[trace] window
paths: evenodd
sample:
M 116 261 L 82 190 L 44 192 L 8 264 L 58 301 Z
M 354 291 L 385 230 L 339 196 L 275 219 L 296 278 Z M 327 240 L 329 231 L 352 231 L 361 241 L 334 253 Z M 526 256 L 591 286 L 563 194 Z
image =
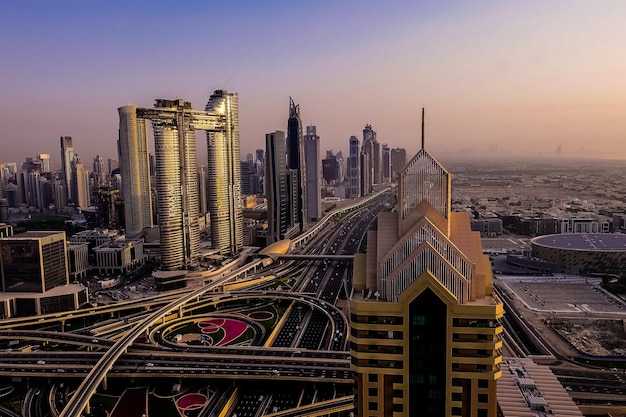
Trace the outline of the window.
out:
M 488 417 L 488 410 L 486 409 L 479 408 L 477 411 L 477 417 Z
M 368 382 L 378 382 L 378 374 L 368 374 Z
M 478 394 L 478 403 L 488 403 L 489 401 L 489 396 L 486 394 Z
M 489 386 L 489 380 L 485 379 L 478 379 L 478 387 L 481 388 L 488 388 Z
M 377 397 L 378 395 L 378 389 L 376 388 L 369 388 L 368 391 L 368 395 L 371 397 Z
M 377 411 L 378 409 L 378 403 L 376 402 L 369 402 L 368 405 L 368 410 L 373 411 Z
M 411 324 L 414 326 L 424 326 L 426 321 L 426 319 L 424 315 L 415 315 L 411 317 Z

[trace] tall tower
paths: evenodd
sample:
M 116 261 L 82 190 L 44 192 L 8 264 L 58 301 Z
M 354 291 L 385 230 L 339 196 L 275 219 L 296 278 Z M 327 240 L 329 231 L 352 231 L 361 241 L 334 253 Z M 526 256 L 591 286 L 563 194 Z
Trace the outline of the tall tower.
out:
M 471 231 L 469 214 L 450 212 L 450 195 L 451 175 L 422 147 L 400 174 L 398 210 L 379 214 L 378 230 L 368 232 L 368 252 L 355 257 L 354 294 L 350 302 L 351 321 L 350 340 L 358 416 L 495 417 L 497 412 L 496 381 L 500 376 L 503 305 L 493 292 L 490 260 L 483 254 L 479 233 Z
M 124 207 L 126 234 L 130 238 L 134 238 L 140 235 L 143 229 L 153 227 L 151 189 L 149 171 L 148 148 L 148 141 L 146 129 L 146 119 L 138 116 L 137 112 L 138 108 L 133 105 L 118 108 L 120 121 L 118 147 L 120 173 L 122 177 L 122 194 L 124 201 Z
M 162 267 L 168 270 L 177 269 L 187 264 L 199 254 L 198 190 L 196 164 L 195 131 L 192 127 L 191 104 L 182 100 L 157 99 L 154 106 L 157 111 L 169 116 L 151 119 L 154 133 L 158 221 L 160 231 L 161 257 Z
M 360 157 L 359 139 L 355 136 L 351 136 L 349 140 L 349 155 L 347 163 L 347 167 L 349 184 L 349 196 L 352 198 L 357 198 L 361 196 L 361 175 L 360 166 L 361 162 Z
M 391 180 L 391 153 L 390 149 L 387 144 L 382 144 L 382 155 L 381 160 L 382 170 L 381 175 L 382 183 L 388 184 Z
M 302 131 L 302 122 L 301 122 L 299 105 L 296 105 L 290 96 L 289 103 L 289 113 L 287 133 L 287 167 L 294 172 L 293 176 L 295 181 L 294 188 L 298 190 L 294 197 L 295 217 L 295 223 L 299 225 L 301 233 L 304 229 L 307 218 L 306 210 L 307 206 L 306 199 L 306 184 L 307 184 Z
M 42 174 L 49 173 L 51 172 L 50 161 L 50 155 L 45 153 L 41 153 L 37 154 L 37 159 L 40 163 L 41 166 L 40 171 Z
M 75 204 L 81 208 L 88 208 L 91 204 L 91 190 L 89 184 L 89 178 L 87 170 L 85 170 L 83 164 L 76 153 L 72 168 L 72 182 L 74 185 L 75 189 L 72 194 L 75 196 Z
M 266 192 L 268 209 L 269 237 L 271 243 L 284 239 L 289 226 L 288 221 L 288 192 L 287 187 L 285 141 L 285 134 L 280 130 L 275 132 L 266 134 Z
M 208 207 L 210 215 L 212 243 L 214 249 L 219 249 L 220 253 L 238 254 L 243 246 L 243 209 L 241 201 L 241 195 L 239 126 L 238 95 L 224 90 L 216 90 L 211 96 L 206 106 L 205 111 L 224 117 L 224 129 L 219 131 L 207 131 L 207 151 L 208 155 L 207 180 L 209 185 L 208 196 Z
M 305 200 L 307 204 L 305 212 L 307 213 L 307 221 L 317 221 L 321 213 L 321 179 L 322 173 L 320 151 L 320 138 L 316 132 L 316 126 L 306 126 L 306 134 L 303 139 L 304 147 L 305 164 L 306 174 L 306 184 L 305 188 L 306 192 L 306 196 Z
M 62 173 L 62 178 L 66 187 L 67 195 L 67 200 L 73 200 L 72 192 L 73 188 L 72 179 L 72 165 L 74 158 L 74 152 L 72 142 L 72 138 L 69 136 L 60 136 L 61 155 Z

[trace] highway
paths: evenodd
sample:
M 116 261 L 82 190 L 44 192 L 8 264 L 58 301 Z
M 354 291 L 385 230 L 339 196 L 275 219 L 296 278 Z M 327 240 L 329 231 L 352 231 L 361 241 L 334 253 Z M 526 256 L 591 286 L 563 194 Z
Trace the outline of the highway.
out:
M 342 307 L 337 307 L 337 300 L 346 298 L 351 290 L 351 270 L 349 258 L 358 248 L 365 232 L 380 210 L 390 206 L 381 199 L 386 190 L 353 207 L 338 209 L 334 213 L 344 213 L 341 220 L 327 215 L 316 227 L 294 241 L 295 252 L 323 256 L 318 261 L 282 260 L 272 264 L 266 259 L 258 259 L 231 273 L 207 283 L 197 289 L 184 289 L 149 298 L 92 308 L 63 315 L 49 315 L 38 318 L 22 318 L 0 323 L 0 340 L 11 341 L 28 339 L 34 344 L 46 344 L 46 351 L 0 353 L 0 374 L 18 374 L 25 377 L 50 377 L 73 380 L 80 377 L 83 381 L 72 395 L 53 397 L 50 404 L 60 410 L 60 405 L 69 396 L 59 416 L 81 416 L 93 394 L 107 377 L 145 378 L 164 377 L 191 379 L 238 380 L 244 383 L 240 396 L 245 398 L 245 382 L 249 380 L 292 381 L 302 383 L 334 383 L 349 387 L 352 383 L 347 347 L 349 327 Z M 243 346 L 222 348 L 189 346 L 183 351 L 156 340 L 159 326 L 205 310 L 208 306 L 222 312 L 228 303 L 248 303 L 277 302 L 281 300 L 289 305 L 267 347 Z M 248 271 L 258 276 L 273 276 L 269 283 L 246 286 L 241 290 L 222 292 L 224 284 L 256 279 Z M 271 289 L 272 283 L 291 276 L 296 276 L 296 283 L 288 290 L 276 291 Z M 340 394 L 333 390 L 317 398 L 333 398 Z M 70 350 L 55 352 L 47 346 L 60 346 Z M 36 408 L 37 395 L 32 394 L 28 402 Z M 347 259 L 329 260 L 333 255 L 344 255 Z M 89 325 L 81 330 L 80 322 Z

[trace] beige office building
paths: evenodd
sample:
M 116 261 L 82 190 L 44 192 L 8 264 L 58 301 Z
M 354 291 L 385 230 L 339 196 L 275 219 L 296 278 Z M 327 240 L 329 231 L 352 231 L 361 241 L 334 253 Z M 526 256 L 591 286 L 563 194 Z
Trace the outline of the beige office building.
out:
M 422 147 L 401 173 L 396 210 L 382 213 L 378 217 L 377 230 L 368 232 L 366 254 L 355 255 L 354 294 L 350 301 L 351 326 L 350 349 L 355 380 L 355 399 L 359 417 L 442 416 L 495 417 L 497 409 L 496 394 L 496 381 L 500 376 L 503 305 L 492 292 L 492 276 L 488 258 L 483 255 L 479 232 L 471 232 L 469 213 L 454 213 L 450 211 L 451 174 Z

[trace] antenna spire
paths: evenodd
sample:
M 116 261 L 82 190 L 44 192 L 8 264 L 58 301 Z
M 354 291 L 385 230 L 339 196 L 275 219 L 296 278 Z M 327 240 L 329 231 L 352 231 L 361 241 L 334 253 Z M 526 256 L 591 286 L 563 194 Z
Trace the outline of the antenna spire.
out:
M 424 106 L 422 109 L 422 115 L 421 134 L 421 149 L 423 150 L 425 147 L 424 127 Z

